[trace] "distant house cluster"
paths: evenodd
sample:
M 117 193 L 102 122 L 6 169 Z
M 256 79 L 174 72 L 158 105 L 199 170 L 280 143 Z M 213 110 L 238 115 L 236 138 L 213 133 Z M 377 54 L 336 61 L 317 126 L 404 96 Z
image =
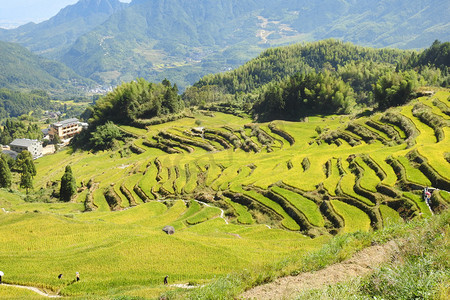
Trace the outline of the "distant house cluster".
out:
M 88 124 L 81 122 L 76 118 L 72 118 L 54 123 L 50 125 L 48 129 L 43 130 L 44 137 L 47 136 L 51 140 L 55 139 L 56 136 L 58 136 L 63 144 L 67 144 L 73 136 L 79 133 L 85 128 L 87 128 Z M 42 146 L 42 141 L 22 138 L 18 138 L 13 141 L 7 146 L 3 146 L 2 152 L 14 158 L 15 159 L 19 153 L 25 150 L 29 151 L 32 155 L 34 159 L 38 158 L 45 154 L 52 153 L 54 152 L 54 145 L 48 145 L 52 150 L 50 151 Z

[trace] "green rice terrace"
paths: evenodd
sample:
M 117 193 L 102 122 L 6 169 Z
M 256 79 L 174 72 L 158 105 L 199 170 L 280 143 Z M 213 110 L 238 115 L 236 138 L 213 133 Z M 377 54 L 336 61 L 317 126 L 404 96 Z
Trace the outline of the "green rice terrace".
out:
M 218 112 L 198 111 L 187 117 L 167 123 L 140 128 L 121 126 L 121 130 L 134 137 L 131 144 L 123 144 L 119 150 L 93 153 L 67 150 L 35 160 L 37 175 L 34 180 L 34 190 L 44 193 L 57 185 L 66 165 L 70 165 L 77 180 L 78 190 L 77 197 L 69 203 L 54 202 L 50 203 L 24 201 L 24 194 L 0 191 L 0 266 L 5 274 L 3 282 L 38 287 L 52 294 L 82 299 L 127 299 L 138 298 L 151 299 L 176 288 L 170 284 L 204 285 L 214 278 L 239 270 L 260 267 L 294 254 L 299 256 L 319 248 L 334 236 L 339 234 L 380 229 L 386 225 L 438 213 L 450 206 L 450 91 L 442 88 L 432 95 L 418 98 L 403 106 L 363 116 L 310 116 L 303 122 L 274 121 L 269 123 L 254 123 L 249 119 Z M 0 298 L 42 297 L 11 287 L 0 286 Z M 424 187 L 435 187 L 428 205 L 421 197 Z M 169 236 L 162 229 L 167 225 L 173 226 L 176 232 Z M 169 285 L 163 285 L 163 277 L 169 275 Z M 80 272 L 81 281 L 75 282 L 75 272 Z

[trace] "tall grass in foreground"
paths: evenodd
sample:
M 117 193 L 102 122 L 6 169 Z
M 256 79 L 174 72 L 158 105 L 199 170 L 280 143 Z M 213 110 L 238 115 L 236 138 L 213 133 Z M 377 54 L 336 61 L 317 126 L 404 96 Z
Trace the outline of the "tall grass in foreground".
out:
M 298 299 L 448 299 L 450 292 L 450 265 L 449 256 L 450 210 L 440 215 L 425 219 L 413 221 L 406 224 L 393 224 L 379 231 L 370 233 L 357 232 L 335 237 L 326 244 L 320 250 L 304 256 L 297 255 L 272 264 L 249 270 L 245 270 L 218 278 L 211 283 L 192 292 L 180 291 L 169 292 L 165 295 L 167 299 L 232 299 L 251 287 L 272 281 L 278 277 L 288 275 L 295 275 L 303 272 L 321 269 L 330 264 L 344 260 L 357 251 L 371 244 L 381 244 L 391 240 L 396 240 L 399 245 L 400 252 L 396 260 L 388 265 L 382 266 L 370 275 L 364 278 L 356 278 L 347 283 L 334 285 L 318 290 L 307 291 L 298 296 Z
M 394 262 L 382 266 L 372 274 L 364 278 L 357 278 L 347 283 L 335 285 L 319 290 L 308 291 L 298 296 L 298 299 L 449 299 L 450 293 L 449 229 L 450 213 L 447 212 L 440 216 L 424 220 L 420 222 L 404 226 L 397 226 L 393 229 L 383 230 L 374 240 L 395 237 L 395 233 L 399 233 L 398 242 L 400 249 L 400 253 Z

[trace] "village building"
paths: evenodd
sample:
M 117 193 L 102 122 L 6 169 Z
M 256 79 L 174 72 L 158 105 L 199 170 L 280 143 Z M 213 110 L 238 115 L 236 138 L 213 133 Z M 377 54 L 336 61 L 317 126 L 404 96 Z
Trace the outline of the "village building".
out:
M 39 140 L 23 139 L 16 139 L 10 143 L 10 150 L 19 153 L 25 150 L 29 151 L 31 154 L 33 158 L 37 158 L 41 156 L 42 156 L 42 152 L 43 148 L 42 146 L 42 142 L 38 141 Z
M 74 118 L 70 118 L 72 119 L 68 119 L 54 123 L 50 125 L 48 133 L 50 138 L 51 139 L 53 140 L 57 135 L 62 141 L 69 140 L 75 135 L 81 132 L 84 127 L 86 127 L 87 124 L 80 122 L 78 119 Z

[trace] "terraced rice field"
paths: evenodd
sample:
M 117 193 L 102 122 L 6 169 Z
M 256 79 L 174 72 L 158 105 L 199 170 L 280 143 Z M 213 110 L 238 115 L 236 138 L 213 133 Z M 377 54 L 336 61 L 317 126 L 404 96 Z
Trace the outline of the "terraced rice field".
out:
M 140 146 L 141 141 L 148 150 L 119 160 L 112 153 L 97 154 L 93 157 L 112 156 L 110 165 L 96 163 L 95 171 L 89 170 L 79 172 L 78 178 L 91 178 L 100 185 L 93 193 L 93 205 L 99 210 L 117 210 L 151 201 L 171 199 L 196 199 L 218 205 L 227 210 L 230 221 L 249 223 L 266 219 L 278 220 L 274 226 L 311 235 L 308 228 L 319 227 L 321 232 L 337 233 L 342 230 L 351 231 L 353 227 L 348 225 L 342 215 L 333 209 L 332 200 L 344 202 L 371 218 L 371 228 L 377 228 L 383 224 L 383 215 L 380 211 L 380 205 L 390 207 L 403 218 L 409 218 L 425 212 L 420 193 L 426 185 L 449 191 L 448 162 L 444 157 L 449 145 L 448 91 L 443 90 L 430 97 L 423 97 L 413 101 L 408 105 L 354 120 L 344 116 L 312 117 L 302 123 L 277 121 L 272 123 L 254 124 L 250 120 L 219 113 L 198 114 L 195 119 L 189 118 L 141 129 L 123 126 L 123 130 L 136 136 L 135 145 Z M 74 153 L 69 159 L 76 173 L 88 165 L 93 158 Z M 61 174 L 62 170 L 53 170 L 44 157 L 38 165 L 42 173 L 53 174 L 53 179 Z M 448 205 L 448 201 L 437 193 L 432 198 L 431 208 L 437 210 Z M 106 194 L 109 186 L 113 186 L 114 201 L 105 201 L 101 194 Z M 321 215 L 310 220 L 305 216 L 311 214 L 311 203 Z M 403 196 L 404 190 L 420 196 L 412 199 Z M 436 120 L 433 124 L 421 117 L 424 111 L 429 119 Z M 317 127 L 325 128 L 320 136 L 316 131 Z M 118 162 L 128 167 L 118 170 Z M 304 199 L 301 204 L 290 199 Z M 288 199 L 279 193 L 290 193 Z
M 0 251 L 0 265 L 10 264 L 11 282 L 24 282 L 60 290 L 67 295 L 85 295 L 90 293 L 133 296 L 156 295 L 164 289 L 159 282 L 167 272 L 175 282 L 202 282 L 218 275 L 253 264 L 262 264 L 294 251 L 305 251 L 317 247 L 332 235 L 360 230 L 374 230 L 388 224 L 440 211 L 450 205 L 450 165 L 449 158 L 450 140 L 449 91 L 443 89 L 432 96 L 420 98 L 403 107 L 357 119 L 345 116 L 311 117 L 305 122 L 276 122 L 256 124 L 247 119 L 221 113 L 199 112 L 194 117 L 140 129 L 131 127 L 121 128 L 135 136 L 131 146 L 141 149 L 124 156 L 119 151 L 95 153 L 65 151 L 36 160 L 38 174 L 35 180 L 35 189 L 44 188 L 60 179 L 66 164 L 70 164 L 80 187 L 79 195 L 73 203 L 25 203 L 18 194 L 1 197 L 0 204 L 11 214 L 1 213 L 0 228 L 3 232 L 10 224 L 30 224 L 18 237 L 2 235 L 0 243 L 9 247 Z M 78 267 L 90 280 L 83 285 L 58 282 L 48 274 Z M 32 271 L 26 269 L 21 261 L 10 263 L 6 251 L 16 251 L 16 257 L 28 258 Z M 422 198 L 422 190 L 428 186 L 436 188 L 428 206 Z M 173 225 L 176 230 L 175 236 L 168 236 L 160 230 L 166 225 Z M 60 267 L 50 262 L 49 255 L 56 256 L 59 263 L 69 255 L 70 259 Z M 44 228 L 50 228 L 55 235 L 38 241 L 37 236 L 48 235 Z M 417 109 L 417 105 L 426 111 L 426 120 Z M 319 135 L 316 130 L 319 126 L 323 132 Z M 41 260 L 47 263 L 39 267 Z

